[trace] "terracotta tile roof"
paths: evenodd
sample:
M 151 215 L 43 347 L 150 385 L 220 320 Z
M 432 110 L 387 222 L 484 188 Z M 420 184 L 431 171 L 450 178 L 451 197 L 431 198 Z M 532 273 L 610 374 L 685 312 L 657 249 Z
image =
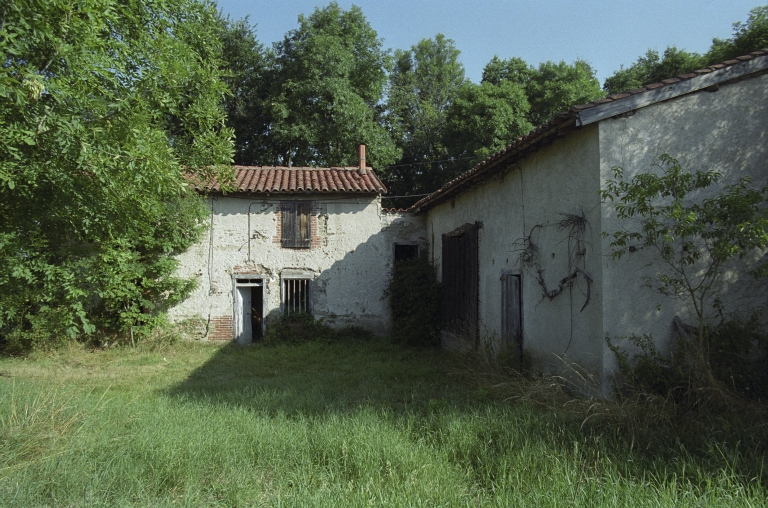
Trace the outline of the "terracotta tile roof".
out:
M 234 166 L 235 176 L 234 184 L 235 188 L 234 193 L 294 193 L 301 192 L 382 194 L 388 191 L 370 167 L 365 174 L 361 175 L 357 167 L 312 168 L 308 167 L 270 167 Z M 195 190 L 201 192 L 223 192 L 218 180 L 205 183 L 195 182 Z
M 746 55 L 656 83 L 649 84 L 639 88 L 616 94 L 586 104 L 574 105 L 568 112 L 560 114 L 481 162 L 474 167 L 411 206 L 408 211 L 416 212 L 431 207 L 444 200 L 461 192 L 473 183 L 481 181 L 496 169 L 526 155 L 544 142 L 549 142 L 554 137 L 562 136 L 577 127 L 677 96 L 705 89 L 714 84 L 735 79 L 753 72 L 750 68 L 734 68 L 734 72 L 729 72 L 733 66 L 759 58 L 764 61 L 755 67 L 763 72 L 768 66 L 768 47 Z M 691 80 L 715 72 L 726 73 L 721 77 L 713 75 L 714 80 L 699 84 Z M 691 86 L 683 87 L 677 95 L 665 92 L 675 86 L 685 85 L 689 81 Z M 639 96 L 646 100 L 638 100 Z

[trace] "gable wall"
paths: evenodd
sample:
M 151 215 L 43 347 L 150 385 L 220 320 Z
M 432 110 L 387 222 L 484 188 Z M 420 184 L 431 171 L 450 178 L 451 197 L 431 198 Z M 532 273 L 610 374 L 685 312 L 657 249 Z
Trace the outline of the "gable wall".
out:
M 558 356 L 577 363 L 599 377 L 602 369 L 602 295 L 600 289 L 600 231 L 598 130 L 597 126 L 588 126 L 523 159 L 503 173 L 427 211 L 427 233 L 437 274 L 441 277 L 441 237 L 466 223 L 483 222 L 479 235 L 479 338 L 498 347 L 501 330 L 501 276 L 504 271 L 522 271 L 523 348 L 539 369 L 558 371 L 563 364 Z M 537 265 L 541 268 L 545 283 L 550 291 L 577 266 L 589 273 L 593 280 L 590 303 L 580 312 L 586 299 L 587 285 L 583 277 L 579 276 L 575 285 L 551 300 L 543 297 L 543 289 L 537 281 Z M 564 218 L 563 213 L 586 216 L 587 224 L 583 240 L 586 251 L 583 256 L 576 255 L 573 242 L 569 253 L 568 230 L 559 229 L 558 222 Z M 520 265 L 522 238 L 528 235 L 538 247 L 538 253 L 529 265 Z
M 358 325 L 379 334 L 389 333 L 391 325 L 387 300 L 382 297 L 391 269 L 394 242 L 424 243 L 423 218 L 415 218 L 405 214 L 388 214 L 382 212 L 379 198 L 369 196 L 287 195 L 275 197 L 245 198 L 229 196 L 209 196 L 207 200 L 211 209 L 210 228 L 203 240 L 180 256 L 180 276 L 197 278 L 199 286 L 190 297 L 169 311 L 173 320 L 196 318 L 206 323 L 206 338 L 213 340 L 232 340 L 233 298 L 232 273 L 263 274 L 266 285 L 267 328 L 270 321 L 280 314 L 280 275 L 288 273 L 308 273 L 313 280 L 313 312 L 316 317 L 324 318 L 334 326 Z M 313 247 L 309 249 L 291 249 L 280 246 L 280 201 L 310 200 L 313 204 Z M 250 235 L 250 260 L 248 249 Z
M 750 176 L 758 188 L 768 184 L 768 75 L 764 74 L 733 83 L 721 85 L 717 92 L 700 92 L 639 109 L 629 116 L 600 121 L 600 186 L 613 177 L 612 166 L 621 166 L 627 178 L 649 170 L 660 154 L 667 153 L 679 160 L 683 168 L 690 170 L 715 170 L 724 174 L 720 186 L 736 182 L 741 176 Z M 604 331 L 613 336 L 651 333 L 663 351 L 669 343 L 673 317 L 679 314 L 686 322 L 695 323 L 691 311 L 679 301 L 668 298 L 643 286 L 643 276 L 656 274 L 662 267 L 652 252 L 640 248 L 617 261 L 611 259 L 610 239 L 602 239 L 605 255 L 603 264 L 605 304 Z M 737 310 L 744 315 L 757 311 L 768 301 L 765 284 L 755 284 L 741 266 L 730 272 L 727 282 L 733 286 L 724 294 L 731 310 Z M 612 204 L 606 202 L 602 208 L 604 231 L 615 231 L 623 225 L 616 219 Z M 606 373 L 616 368 L 614 356 L 606 351 Z

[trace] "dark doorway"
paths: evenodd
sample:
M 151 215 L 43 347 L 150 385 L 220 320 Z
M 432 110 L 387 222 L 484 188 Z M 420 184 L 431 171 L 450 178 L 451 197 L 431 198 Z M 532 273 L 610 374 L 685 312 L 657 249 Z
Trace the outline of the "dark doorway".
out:
M 263 311 L 264 307 L 263 296 L 263 287 L 251 287 L 251 331 L 252 335 L 251 338 L 253 343 L 263 338 Z
M 234 302 L 233 331 L 235 343 L 244 344 L 249 344 L 263 338 L 264 326 L 264 292 L 263 279 L 250 278 L 241 275 L 234 280 Z
M 401 244 L 394 244 L 394 259 L 396 262 L 405 260 L 414 259 L 418 258 L 419 252 L 419 245 Z
M 442 314 L 442 329 L 451 336 L 450 341 L 460 338 L 463 342 L 473 345 L 477 344 L 478 312 L 478 231 L 481 223 L 465 224 L 465 225 L 442 237 L 442 275 L 443 291 Z

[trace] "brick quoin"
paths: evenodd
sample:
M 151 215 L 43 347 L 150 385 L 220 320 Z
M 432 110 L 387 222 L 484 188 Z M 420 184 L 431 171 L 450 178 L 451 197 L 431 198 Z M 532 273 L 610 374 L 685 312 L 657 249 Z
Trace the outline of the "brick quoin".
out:
M 228 341 L 233 339 L 233 333 L 232 316 L 227 315 L 223 316 L 219 316 L 211 318 L 209 327 L 208 340 L 213 341 Z

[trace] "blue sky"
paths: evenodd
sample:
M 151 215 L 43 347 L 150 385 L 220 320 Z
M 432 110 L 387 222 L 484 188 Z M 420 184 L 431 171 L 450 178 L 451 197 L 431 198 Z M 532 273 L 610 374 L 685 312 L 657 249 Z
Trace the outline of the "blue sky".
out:
M 689 51 L 705 52 L 714 37 L 727 38 L 732 36 L 732 23 L 746 20 L 750 9 L 763 4 L 755 0 L 465 0 L 337 0 L 343 9 L 358 5 L 387 48 L 406 49 L 422 39 L 442 33 L 455 41 L 468 77 L 477 83 L 480 79 L 483 67 L 495 54 L 502 58 L 521 57 L 532 65 L 549 60 L 571 62 L 578 58 L 588 61 L 596 70 L 601 83 L 623 64 L 628 66 L 649 48 L 662 51 L 670 44 Z M 219 9 L 236 19 L 249 15 L 249 20 L 256 25 L 257 39 L 267 45 L 282 39 L 286 32 L 297 27 L 298 14 L 311 14 L 315 7 L 327 5 L 326 1 L 308 0 L 218 0 Z

